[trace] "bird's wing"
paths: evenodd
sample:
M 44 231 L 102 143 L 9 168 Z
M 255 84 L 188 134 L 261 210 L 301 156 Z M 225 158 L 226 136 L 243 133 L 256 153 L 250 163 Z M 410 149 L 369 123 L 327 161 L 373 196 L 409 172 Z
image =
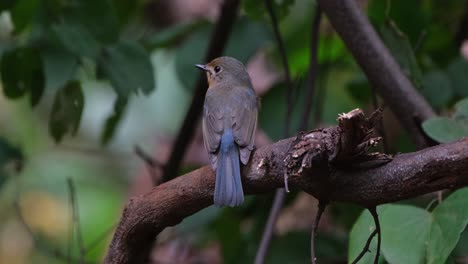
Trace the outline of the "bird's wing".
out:
M 242 87 L 232 89 L 237 89 L 236 94 L 236 98 L 232 113 L 232 123 L 234 138 L 240 149 L 240 157 L 243 164 L 245 164 L 249 161 L 250 154 L 254 147 L 255 132 L 257 124 L 257 117 L 258 113 L 257 106 L 257 99 L 253 89 Z
M 223 130 L 223 117 L 222 112 L 217 109 L 213 98 L 207 94 L 204 106 L 202 124 L 203 136 L 205 148 L 209 154 L 211 163 L 213 168 L 216 169 L 217 165 L 217 157 L 216 153 L 218 149 L 220 142 Z

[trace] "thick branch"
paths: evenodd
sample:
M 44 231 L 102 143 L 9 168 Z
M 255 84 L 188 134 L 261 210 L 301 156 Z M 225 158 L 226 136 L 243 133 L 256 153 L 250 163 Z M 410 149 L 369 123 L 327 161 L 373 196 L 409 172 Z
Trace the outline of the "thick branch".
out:
M 303 190 L 320 199 L 359 204 L 367 207 L 414 197 L 423 194 L 448 188 L 452 189 L 468 185 L 468 138 L 453 143 L 437 146 L 412 153 L 396 155 L 391 162 L 381 154 L 367 154 L 366 150 L 379 139 L 370 137 L 371 125 L 376 123 L 376 116 L 366 119 L 358 109 L 339 117 L 340 126 L 316 130 L 266 146 L 255 151 L 249 164 L 243 168 L 243 186 L 247 194 L 257 194 L 271 191 L 283 186 L 283 173 L 288 172 L 290 185 Z M 158 234 L 166 227 L 178 224 L 186 217 L 212 204 L 215 179 L 214 173 L 209 166 L 205 166 L 154 188 L 151 192 L 130 200 L 126 206 L 106 257 L 106 263 L 143 263 L 149 254 L 152 243 Z
M 357 61 L 364 71 L 369 80 L 392 110 L 397 116 L 402 124 L 408 131 L 414 142 L 420 147 L 424 147 L 428 143 L 426 138 L 420 128 L 420 122 L 436 115 L 434 111 L 423 97 L 404 74 L 399 66 L 379 37 L 365 15 L 359 8 L 355 0 L 319 0 L 321 8 L 325 12 L 334 28 L 341 37 Z

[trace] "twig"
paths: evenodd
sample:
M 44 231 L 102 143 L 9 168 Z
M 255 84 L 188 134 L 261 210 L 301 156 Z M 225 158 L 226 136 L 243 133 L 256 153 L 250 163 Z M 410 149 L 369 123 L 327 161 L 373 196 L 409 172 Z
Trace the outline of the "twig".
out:
M 318 0 L 324 13 L 328 16 L 330 22 L 334 28 L 341 37 L 363 70 L 370 82 L 376 89 L 409 133 L 416 145 L 420 148 L 426 147 L 429 143 L 427 138 L 420 128 L 420 123 L 414 121 L 419 120 L 423 121 L 437 115 L 427 101 L 417 90 L 403 72 L 370 23 L 367 17 L 362 11 L 355 0 Z
M 376 128 L 382 138 L 383 144 L 383 149 L 385 153 L 388 153 L 389 151 L 388 139 L 387 139 L 385 130 L 383 118 L 381 119 L 380 119 L 378 124 Z M 371 91 L 373 107 L 374 108 L 373 111 L 375 111 L 380 108 L 377 95 L 375 88 L 371 85 Z
M 286 106 L 285 123 L 283 133 L 284 137 L 288 136 L 291 122 L 291 116 L 294 104 L 294 90 L 291 77 L 285 46 L 279 30 L 277 18 L 273 8 L 271 0 L 264 0 L 264 3 L 271 20 L 274 34 L 277 44 L 285 74 L 287 94 L 286 97 Z M 255 259 L 255 264 L 263 264 L 273 233 L 274 226 L 277 220 L 280 211 L 284 203 L 285 196 L 285 192 L 289 192 L 287 171 L 285 169 L 284 176 L 284 188 L 281 188 L 276 191 L 273 203 L 262 237 Z
M 301 122 L 299 129 L 300 131 L 304 131 L 308 129 L 308 125 L 313 104 L 314 100 L 315 90 L 315 85 L 317 77 L 318 67 L 318 55 L 319 35 L 319 31 L 321 20 L 321 14 L 320 5 L 317 3 L 314 17 L 311 28 L 310 52 L 309 69 L 307 83 L 307 89 L 304 101 L 304 110 L 302 115 Z
M 278 217 L 280 211 L 284 203 L 285 193 L 284 189 L 281 188 L 276 190 L 271 210 L 270 211 L 267 222 L 265 226 L 259 248 L 258 248 L 255 259 L 255 264 L 260 264 L 264 263 L 266 255 L 273 232 L 274 226 Z
M 316 264 L 317 262 L 317 260 L 315 252 L 315 239 L 317 234 L 317 230 L 320 222 L 321 217 L 326 207 L 327 203 L 328 202 L 320 201 L 319 199 L 318 210 L 312 227 L 311 236 L 311 262 L 312 264 Z
M 377 246 L 376 253 L 374 261 L 374 264 L 378 264 L 379 263 L 379 259 L 381 246 L 381 231 L 380 224 L 376 208 L 376 206 L 375 206 L 368 208 L 374 220 L 376 227 L 375 231 L 377 232 Z
M 370 244 L 374 236 L 378 233 L 377 229 L 375 229 L 370 235 L 368 238 L 366 243 L 359 255 L 358 255 L 352 263 L 353 264 L 354 264 L 358 263 L 361 258 L 368 252 L 370 252 L 369 248 L 370 246 Z
M 178 171 L 186 150 L 192 138 L 202 110 L 207 87 L 205 73 L 200 73 L 191 102 L 184 120 L 174 143 L 171 154 L 163 170 L 162 182 L 165 182 L 177 176 Z M 205 61 L 207 62 L 221 55 L 225 47 L 233 25 L 236 19 L 239 7 L 239 0 L 225 0 L 222 5 L 220 15 L 218 21 L 212 34 L 208 48 L 206 52 Z
M 286 50 L 283 39 L 282 39 L 278 24 L 278 20 L 274 11 L 272 4 L 272 0 L 263 0 L 272 23 L 273 32 L 277 43 L 281 59 L 282 64 L 284 69 L 285 78 L 287 90 L 286 100 L 287 108 L 285 118 L 285 124 L 283 133 L 284 137 L 289 135 L 290 121 L 293 108 L 294 104 L 294 91 L 293 84 L 290 72 Z
M 77 237 L 79 250 L 79 263 L 84 263 L 84 258 L 85 254 L 83 238 L 82 237 L 80 221 L 79 216 L 79 210 L 78 205 L 76 201 L 76 196 L 75 187 L 73 182 L 71 178 L 67 178 L 67 182 L 69 190 L 69 195 L 72 208 L 72 219 L 73 223 L 72 227 L 72 233 L 73 233 L 75 229 L 74 227 L 76 226 Z
M 155 186 L 159 184 L 161 180 L 156 170 L 159 169 L 163 169 L 164 165 L 159 162 L 151 157 L 151 156 L 142 150 L 140 146 L 136 145 L 135 144 L 134 150 L 135 154 L 144 162 L 153 182 L 153 186 L 154 184 Z

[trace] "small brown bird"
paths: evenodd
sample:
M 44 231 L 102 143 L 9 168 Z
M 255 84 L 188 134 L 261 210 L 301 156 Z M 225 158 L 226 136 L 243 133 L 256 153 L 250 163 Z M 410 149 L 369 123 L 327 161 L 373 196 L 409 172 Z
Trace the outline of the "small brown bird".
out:
M 254 147 L 254 136 L 257 124 L 258 111 L 256 94 L 251 83 L 251 79 L 242 63 L 232 57 L 219 57 L 204 65 L 197 64 L 196 67 L 206 71 L 209 87 L 205 98 L 203 116 L 203 135 L 205 147 L 210 157 L 211 164 L 216 173 L 214 200 L 215 206 L 237 206 L 243 203 L 244 197 L 240 172 L 240 162 L 245 165 L 249 160 L 251 152 Z

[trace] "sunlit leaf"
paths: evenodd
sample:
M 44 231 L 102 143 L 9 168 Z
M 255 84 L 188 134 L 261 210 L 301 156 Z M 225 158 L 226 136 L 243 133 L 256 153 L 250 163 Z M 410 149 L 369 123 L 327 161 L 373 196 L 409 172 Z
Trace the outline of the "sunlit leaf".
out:
M 78 130 L 84 105 L 84 98 L 80 83 L 76 81 L 70 82 L 56 93 L 49 122 L 49 127 L 50 133 L 56 142 L 60 142 L 65 134 L 75 135 Z
M 38 103 L 44 90 L 44 76 L 42 71 L 40 58 L 36 50 L 28 47 L 17 48 L 3 54 L 1 62 L 1 75 L 4 94 L 8 97 L 13 99 L 18 98 L 29 92 L 31 96 L 31 102 L 33 106 Z
M 116 101 L 114 103 L 114 107 L 113 111 L 109 117 L 107 118 L 105 123 L 104 130 L 101 136 L 101 143 L 104 145 L 108 143 L 113 137 L 117 128 L 118 125 L 122 118 L 128 103 L 128 99 L 123 97 L 117 97 Z
M 99 65 L 105 75 L 110 81 L 117 94 L 121 97 L 128 97 L 129 94 L 133 92 L 135 93 L 140 92 L 147 95 L 153 91 L 155 86 L 155 80 L 153 68 L 147 51 L 135 41 L 121 41 L 115 45 L 104 48 L 104 49 L 99 58 Z

